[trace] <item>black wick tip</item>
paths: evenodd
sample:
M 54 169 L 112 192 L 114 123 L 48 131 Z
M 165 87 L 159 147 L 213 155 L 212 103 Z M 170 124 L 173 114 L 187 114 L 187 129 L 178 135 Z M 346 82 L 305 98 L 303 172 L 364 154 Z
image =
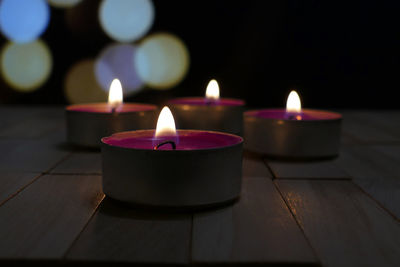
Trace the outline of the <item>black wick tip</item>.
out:
M 176 150 L 176 143 L 174 141 L 168 140 L 163 142 L 162 142 L 155 146 L 154 149 L 154 150 L 158 150 L 161 146 L 168 144 L 170 144 L 171 145 L 173 150 Z
M 294 120 L 295 118 L 295 116 L 293 115 L 289 115 L 288 119 L 290 120 Z

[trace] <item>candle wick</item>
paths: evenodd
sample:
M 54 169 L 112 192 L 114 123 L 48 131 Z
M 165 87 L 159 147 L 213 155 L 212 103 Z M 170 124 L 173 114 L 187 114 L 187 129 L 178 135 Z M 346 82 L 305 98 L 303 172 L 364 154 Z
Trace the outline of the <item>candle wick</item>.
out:
M 173 150 L 176 150 L 176 144 L 175 142 L 171 140 L 167 140 L 167 141 L 162 142 L 155 146 L 154 149 L 154 150 L 158 150 L 160 147 L 164 145 L 169 144 L 171 145 Z
M 209 106 L 213 104 L 214 104 L 214 100 L 212 99 L 206 99 L 206 105 Z

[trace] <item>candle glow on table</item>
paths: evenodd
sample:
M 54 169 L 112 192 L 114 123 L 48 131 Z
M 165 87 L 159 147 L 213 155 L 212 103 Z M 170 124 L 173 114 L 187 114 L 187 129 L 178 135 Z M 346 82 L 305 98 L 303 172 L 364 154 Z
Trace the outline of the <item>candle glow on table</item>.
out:
M 213 79 L 207 85 L 205 97 L 188 97 L 173 99 L 168 102 L 171 109 L 175 117 L 178 128 L 185 129 L 191 129 L 210 130 L 226 132 L 241 135 L 243 130 L 243 121 L 244 101 L 239 99 L 224 98 L 220 98 L 220 90 L 217 81 Z
M 297 159 L 306 159 L 329 157 L 336 156 L 339 152 L 340 141 L 341 115 L 337 113 L 328 111 L 307 109 L 302 109 L 300 98 L 296 91 L 291 91 L 287 99 L 286 105 L 286 109 L 270 109 L 252 110 L 245 112 L 245 148 L 252 151 L 274 157 Z
M 100 146 L 102 137 L 107 136 L 113 133 L 128 130 L 143 129 L 147 129 L 151 128 L 151 122 L 154 118 L 156 106 L 152 105 L 133 103 L 123 103 L 123 92 L 121 84 L 118 79 L 114 79 L 110 86 L 108 101 L 107 103 L 94 103 L 71 105 L 66 108 L 67 114 L 67 138 L 70 143 L 85 146 L 97 147 Z
M 102 138 L 103 192 L 109 197 L 132 204 L 170 208 L 188 209 L 220 205 L 231 202 L 239 197 L 241 185 L 242 148 L 243 138 L 235 135 L 218 132 L 194 130 L 176 130 L 173 116 L 168 107 L 164 107 L 159 116 L 156 130 L 143 130 L 119 132 L 107 137 Z

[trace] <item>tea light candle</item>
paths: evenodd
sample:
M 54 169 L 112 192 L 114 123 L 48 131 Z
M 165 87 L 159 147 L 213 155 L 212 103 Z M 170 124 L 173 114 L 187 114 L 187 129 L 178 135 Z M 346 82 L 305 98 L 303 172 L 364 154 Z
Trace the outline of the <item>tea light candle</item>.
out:
M 208 85 L 206 91 L 206 97 L 191 97 L 172 99 L 168 103 L 176 119 L 179 128 L 186 129 L 191 129 L 210 130 L 226 132 L 241 135 L 243 134 L 243 116 L 245 101 L 238 99 L 220 98 L 219 87 L 216 80 L 211 80 Z
M 301 102 L 297 93 L 293 90 L 289 95 L 286 109 L 269 109 L 253 110 L 245 112 L 244 118 L 245 122 L 245 149 L 273 157 L 289 159 L 308 159 L 332 157 L 337 156 L 339 152 L 340 142 L 341 124 L 342 116 L 338 113 L 319 110 L 305 109 L 301 109 Z
M 217 132 L 194 130 L 175 130 L 174 119 L 169 109 L 165 106 L 159 117 L 156 130 L 144 130 L 121 132 L 102 139 L 103 192 L 111 198 L 132 204 L 168 208 L 191 209 L 219 205 L 231 202 L 238 198 L 240 193 L 242 173 L 242 147 L 243 139 L 235 135 Z
M 122 87 L 118 79 L 114 79 L 110 87 L 108 103 L 95 103 L 71 105 L 66 107 L 67 141 L 71 144 L 88 147 L 100 147 L 102 137 L 108 136 L 113 133 L 127 130 L 142 129 L 151 129 L 153 121 L 156 115 L 157 106 L 153 105 L 133 103 L 123 103 L 122 91 Z

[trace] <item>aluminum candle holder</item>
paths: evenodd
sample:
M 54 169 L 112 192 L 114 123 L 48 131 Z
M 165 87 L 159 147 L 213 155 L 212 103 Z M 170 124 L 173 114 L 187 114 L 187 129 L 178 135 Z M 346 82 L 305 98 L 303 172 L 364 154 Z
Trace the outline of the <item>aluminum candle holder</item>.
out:
M 335 157 L 339 154 L 342 116 L 338 113 L 316 110 L 303 110 L 299 113 L 291 114 L 285 110 L 279 109 L 265 109 L 245 112 L 245 149 L 273 157 L 288 159 L 311 159 Z
M 139 129 L 150 129 L 154 127 L 153 123 L 156 116 L 157 107 L 153 105 L 149 105 L 132 103 L 125 103 L 114 111 L 111 109 L 107 103 L 96 103 L 92 104 L 72 105 L 66 108 L 67 138 L 68 142 L 75 145 L 89 147 L 100 147 L 102 137 L 108 136 L 116 132 Z
M 206 97 L 195 97 L 181 98 L 170 100 L 168 104 L 173 112 L 177 122 L 178 128 L 188 129 L 211 130 L 231 133 L 242 136 L 243 134 L 243 116 L 245 101 L 237 99 L 220 98 L 219 86 L 216 80 L 211 80 L 206 88 Z
M 238 135 L 243 135 L 243 123 L 244 101 L 237 99 L 230 99 L 226 98 L 213 101 L 207 100 L 206 98 L 196 97 L 192 97 L 190 98 L 180 98 L 169 101 L 168 104 L 174 114 L 178 127 L 184 129 L 188 129 L 211 130 L 231 133 Z
M 239 197 L 241 187 L 242 171 L 242 147 L 243 139 L 238 136 L 218 132 L 191 130 L 178 130 L 176 136 L 154 138 L 155 130 L 142 130 L 117 133 L 102 139 L 103 190 L 106 195 L 117 200 L 136 205 L 142 205 L 152 207 L 171 208 L 187 210 L 220 205 L 231 202 Z

